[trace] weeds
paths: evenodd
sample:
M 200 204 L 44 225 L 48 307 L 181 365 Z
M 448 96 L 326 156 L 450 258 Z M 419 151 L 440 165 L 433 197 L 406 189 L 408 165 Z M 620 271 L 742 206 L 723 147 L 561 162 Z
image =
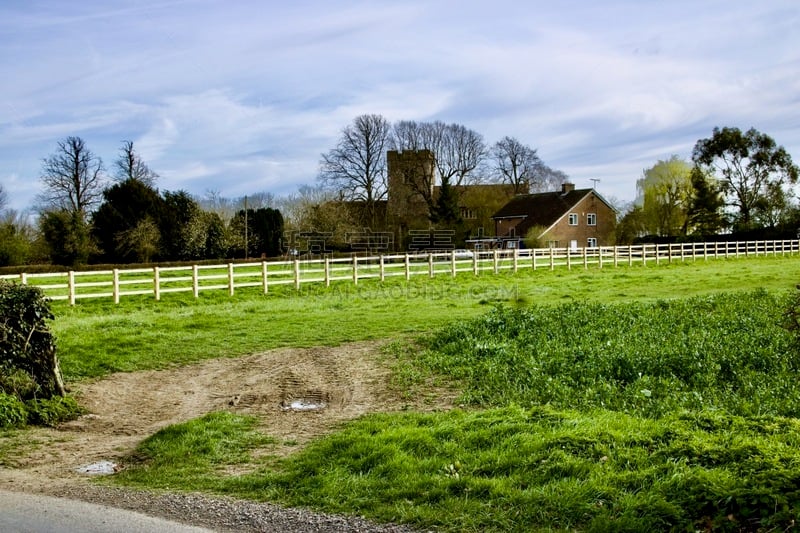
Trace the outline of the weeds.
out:
M 436 372 L 450 375 L 464 385 L 463 402 L 480 406 L 525 405 L 552 405 L 559 408 L 603 408 L 655 418 L 684 409 L 722 409 L 734 414 L 753 416 L 768 414 L 797 417 L 800 413 L 800 380 L 795 379 L 800 368 L 800 353 L 793 348 L 792 334 L 780 326 L 779 310 L 784 306 L 784 298 L 762 291 L 650 303 L 616 304 L 568 304 L 557 307 L 531 307 L 526 309 L 496 308 L 476 319 L 450 325 L 426 339 L 427 349 L 420 354 L 419 363 Z

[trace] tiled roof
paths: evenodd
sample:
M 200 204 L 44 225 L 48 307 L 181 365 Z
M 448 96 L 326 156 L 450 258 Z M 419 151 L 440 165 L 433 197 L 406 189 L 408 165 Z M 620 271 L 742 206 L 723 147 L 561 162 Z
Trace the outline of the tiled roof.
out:
M 592 189 L 577 189 L 565 193 L 561 191 L 521 195 L 517 195 L 492 216 L 493 219 L 525 217 L 515 229 L 516 235 L 523 235 L 533 226 L 540 226 L 549 227 L 565 214 L 587 195 L 592 192 Z

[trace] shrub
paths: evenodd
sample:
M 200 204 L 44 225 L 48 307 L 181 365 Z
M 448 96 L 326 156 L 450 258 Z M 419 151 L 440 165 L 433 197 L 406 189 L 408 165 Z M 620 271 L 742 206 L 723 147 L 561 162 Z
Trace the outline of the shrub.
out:
M 38 388 L 38 386 L 31 375 L 27 372 L 21 369 L 0 365 L 0 392 L 15 396 L 19 398 L 29 398 L 34 396 Z
M 3 429 L 22 426 L 26 423 L 27 415 L 25 404 L 21 401 L 16 396 L 0 392 L 0 429 Z
M 24 404 L 28 411 L 28 423 L 49 426 L 53 427 L 62 422 L 77 418 L 83 411 L 74 398 L 56 396 L 49 399 L 38 399 L 30 400 Z
M 5 377 L 0 383 L 3 391 L 18 395 L 23 399 L 38 397 L 48 398 L 56 395 L 63 396 L 65 392 L 60 372 L 54 339 L 46 323 L 53 318 L 48 301 L 41 290 L 30 286 L 7 282 L 0 280 L 0 369 Z M 31 384 L 24 374 L 32 380 Z

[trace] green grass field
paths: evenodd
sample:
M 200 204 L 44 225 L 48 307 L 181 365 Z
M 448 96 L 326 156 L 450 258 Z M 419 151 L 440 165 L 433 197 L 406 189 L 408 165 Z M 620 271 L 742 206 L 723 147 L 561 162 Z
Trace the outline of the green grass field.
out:
M 107 300 L 80 300 L 74 308 L 61 301 L 52 303 L 56 319 L 53 323 L 66 380 L 97 377 L 115 371 L 133 371 L 218 357 L 231 357 L 283 346 L 333 345 L 353 341 L 415 335 L 452 322 L 478 316 L 497 304 L 525 305 L 536 304 L 553 305 L 566 302 L 643 302 L 760 288 L 770 291 L 789 290 L 800 280 L 800 261 L 795 257 L 762 258 L 714 260 L 683 263 L 583 270 L 520 270 L 517 274 L 438 276 L 432 279 L 414 278 L 409 282 L 394 278 L 382 283 L 376 280 L 363 281 L 356 287 L 347 282 L 337 282 L 327 289 L 321 286 L 305 287 L 299 292 L 286 285 L 263 296 L 257 288 L 240 290 L 232 298 L 223 291 L 202 294 L 196 300 L 189 294 L 165 294 L 159 303 L 146 296 L 125 298 L 118 306 Z
M 800 351 L 793 335 L 781 326 L 782 313 L 800 278 L 800 260 L 786 257 L 581 270 L 521 271 L 517 274 L 438 276 L 432 280 L 373 282 L 294 291 L 288 287 L 265 296 L 244 291 L 234 296 L 203 294 L 198 300 L 170 294 L 157 303 L 145 298 L 113 303 L 81 301 L 76 307 L 54 304 L 56 334 L 67 380 L 93 378 L 112 371 L 154 368 L 212 357 L 230 357 L 281 346 L 306 346 L 383 338 L 396 339 L 384 356 L 394 365 L 399 394 L 423 390 L 429 378 L 447 380 L 462 392 L 462 408 L 440 413 L 390 413 L 365 416 L 285 459 L 276 458 L 274 438 L 259 433 L 255 419 L 220 412 L 162 430 L 144 441 L 131 458 L 135 464 L 109 481 L 142 487 L 199 490 L 411 524 L 432 531 L 785 531 L 800 521 Z

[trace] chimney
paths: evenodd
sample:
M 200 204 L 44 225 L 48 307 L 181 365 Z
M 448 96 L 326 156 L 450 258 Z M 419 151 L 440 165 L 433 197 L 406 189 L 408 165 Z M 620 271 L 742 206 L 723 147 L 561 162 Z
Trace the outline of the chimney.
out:
M 566 194 L 574 190 L 576 188 L 575 187 L 574 183 L 572 183 L 566 182 L 562 184 L 562 194 Z

